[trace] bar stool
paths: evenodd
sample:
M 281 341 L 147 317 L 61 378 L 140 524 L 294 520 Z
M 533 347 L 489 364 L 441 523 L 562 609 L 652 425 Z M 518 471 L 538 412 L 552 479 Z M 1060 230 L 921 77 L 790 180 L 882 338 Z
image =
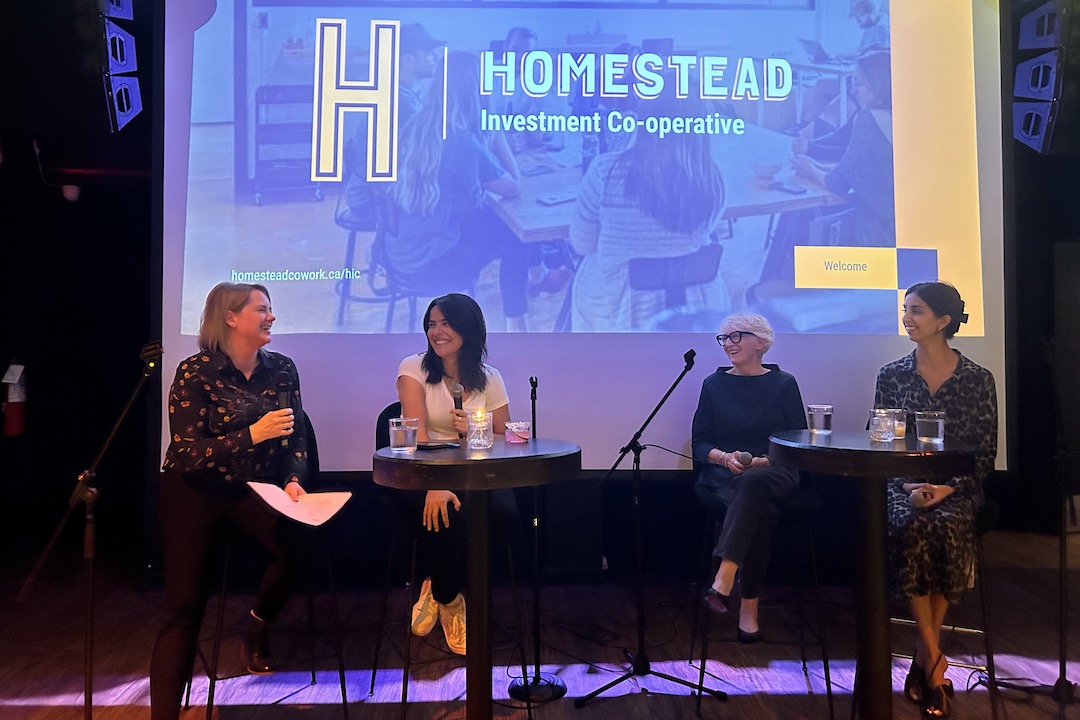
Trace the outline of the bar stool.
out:
M 417 555 L 422 527 L 411 514 L 406 517 L 403 505 L 394 498 L 393 492 L 380 486 L 379 490 L 386 503 L 393 508 L 391 515 L 392 529 L 375 643 L 371 665 L 369 696 L 374 695 L 379 660 L 383 637 L 386 632 L 391 580 L 397 545 L 401 533 L 407 533 L 410 546 L 410 559 L 408 575 L 406 613 L 415 601 L 414 588 L 418 587 L 417 566 Z M 412 635 L 410 624 L 406 621 L 404 646 L 401 654 L 403 663 L 401 702 L 401 720 L 407 717 L 408 684 L 411 665 Z M 375 437 L 376 450 L 390 445 L 388 422 L 390 418 L 401 416 L 401 402 L 394 402 L 384 408 L 380 413 L 376 422 Z M 519 627 L 524 631 L 524 613 L 521 599 L 514 582 L 513 546 L 508 538 L 506 546 L 516 616 Z M 517 644 L 521 654 L 521 668 L 523 677 L 527 677 L 528 672 L 524 637 L 518 637 Z M 526 700 L 527 716 L 531 719 L 532 703 Z
M 780 509 L 776 530 L 788 533 L 791 538 L 805 537 L 813 586 L 816 612 L 816 621 L 812 626 L 803 607 L 803 586 L 801 582 L 795 589 L 796 610 L 798 617 L 799 643 L 802 667 L 808 690 L 812 693 L 809 675 L 806 649 L 808 645 L 820 646 L 830 718 L 835 718 L 827 639 L 822 608 L 820 584 L 812 523 L 821 506 L 820 497 L 805 473 L 795 497 Z M 703 617 L 698 689 L 695 711 L 699 717 L 704 684 L 708 645 L 711 639 L 711 611 L 705 601 L 705 593 L 699 593 L 701 600 L 697 604 L 691 638 L 690 656 L 693 657 L 693 643 L 698 631 L 699 617 Z M 723 508 L 718 515 L 711 507 L 714 523 L 706 526 L 703 537 L 704 554 L 709 558 L 709 572 L 704 586 L 709 587 L 718 566 L 712 552 L 723 524 Z M 808 643 L 805 633 L 808 628 L 817 641 Z
M 316 685 L 316 672 L 315 637 L 320 634 L 332 647 L 337 663 L 344 720 L 349 720 L 348 703 L 341 628 L 334 578 L 332 548 L 324 526 L 311 529 L 316 541 L 321 541 L 325 553 L 327 588 L 331 610 L 332 631 L 329 636 L 318 632 L 315 623 L 313 578 L 309 578 L 309 587 L 306 597 L 311 653 L 310 684 Z M 219 666 L 221 642 L 224 635 L 224 623 L 229 577 L 229 568 L 234 542 L 226 542 L 222 554 L 222 569 L 221 582 L 217 598 L 216 618 L 211 638 L 211 655 L 208 659 L 197 645 L 196 653 L 204 668 L 208 679 L 207 706 L 206 719 L 212 720 L 217 681 L 230 678 L 219 674 Z M 313 490 L 319 487 L 319 464 L 317 442 L 310 418 L 305 411 L 303 416 L 306 426 L 308 442 L 308 470 L 307 489 Z M 190 707 L 191 678 L 189 679 L 185 695 L 185 707 Z
M 977 514 L 975 520 L 975 560 L 974 575 L 978 590 L 982 628 L 945 624 L 942 629 L 953 633 L 979 635 L 983 638 L 985 661 L 982 665 L 950 660 L 950 667 L 961 667 L 985 674 L 985 680 L 991 704 L 991 713 L 993 720 L 998 719 L 998 689 L 994 659 L 990 615 L 982 544 L 981 537 L 996 526 L 1000 513 L 1000 507 L 996 501 L 987 499 Z M 894 626 L 915 627 L 914 621 L 908 618 L 891 617 L 890 621 Z M 912 655 L 894 652 L 891 656 L 902 659 L 913 660 Z M 853 704 L 852 718 L 856 710 Z

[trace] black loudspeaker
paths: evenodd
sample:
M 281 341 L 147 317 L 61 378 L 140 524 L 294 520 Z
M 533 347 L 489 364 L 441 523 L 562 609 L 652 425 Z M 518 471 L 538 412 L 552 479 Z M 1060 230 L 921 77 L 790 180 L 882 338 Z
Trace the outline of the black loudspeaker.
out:
M 118 132 L 143 110 L 139 81 L 136 75 L 138 68 L 135 47 L 135 37 L 122 27 L 113 22 L 107 16 L 102 18 L 103 26 L 103 46 L 107 57 L 102 64 L 102 79 L 105 90 L 111 132 Z M 130 13 L 118 17 L 131 19 Z M 105 3 L 108 8 L 114 0 Z
M 1080 23 L 1075 20 L 1074 0 L 1053 0 L 1036 4 L 1019 0 L 1013 5 L 1017 14 L 1014 26 L 1014 71 L 1012 114 L 1013 138 L 1041 154 L 1071 152 L 1076 146 L 1072 138 L 1080 103 L 1080 66 Z
M 87 185 L 102 181 L 112 183 L 150 176 L 153 124 L 149 112 L 138 112 L 153 94 L 153 73 L 149 73 L 156 3 L 142 3 L 135 13 L 130 12 L 132 0 L 50 0 L 46 2 L 12 2 L 4 15 L 5 40 L 0 45 L 0 61 L 9 70 L 4 77 L 4 118 L 16 131 L 35 141 L 39 171 L 48 185 Z

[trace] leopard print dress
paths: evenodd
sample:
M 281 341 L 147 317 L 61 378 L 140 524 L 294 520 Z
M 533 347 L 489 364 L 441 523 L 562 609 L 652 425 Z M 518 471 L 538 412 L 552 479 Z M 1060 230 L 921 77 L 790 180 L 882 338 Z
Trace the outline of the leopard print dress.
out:
M 954 477 L 945 482 L 955 489 L 943 502 L 930 509 L 915 509 L 908 504 L 908 494 L 902 487 L 905 482 L 919 482 L 918 478 L 891 478 L 888 487 L 888 543 L 890 562 L 890 589 L 894 598 L 901 601 L 917 596 L 941 593 L 949 602 L 956 603 L 973 580 L 974 554 L 974 518 L 984 499 L 982 482 L 993 469 L 997 452 L 998 415 L 995 382 L 990 372 L 954 350 L 958 356 L 958 365 L 952 376 L 932 396 L 926 383 L 917 371 L 914 352 L 882 367 L 876 378 L 875 407 L 903 408 L 908 416 L 908 428 L 914 428 L 914 410 L 942 410 L 946 412 L 945 434 L 947 440 L 964 442 L 976 448 L 976 470 L 974 475 Z

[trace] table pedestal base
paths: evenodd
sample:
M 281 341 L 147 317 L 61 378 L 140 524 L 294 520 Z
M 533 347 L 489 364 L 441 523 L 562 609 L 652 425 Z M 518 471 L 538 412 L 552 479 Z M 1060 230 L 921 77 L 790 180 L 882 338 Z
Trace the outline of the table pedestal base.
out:
M 527 678 L 513 680 L 508 689 L 509 696 L 515 700 L 537 704 L 542 704 L 563 697 L 567 691 L 565 683 L 557 676 L 553 674 L 540 672 L 538 679 L 535 674 Z

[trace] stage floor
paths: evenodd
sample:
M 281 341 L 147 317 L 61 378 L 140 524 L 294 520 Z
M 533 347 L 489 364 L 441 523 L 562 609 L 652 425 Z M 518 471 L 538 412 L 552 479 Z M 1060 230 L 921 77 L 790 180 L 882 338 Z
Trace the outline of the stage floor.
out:
M 622 720 L 695 717 L 692 690 L 653 675 L 634 676 L 575 709 L 572 702 L 627 672 L 626 650 L 636 651 L 638 631 L 635 589 L 619 584 L 544 586 L 541 595 L 542 672 L 559 676 L 569 689 L 566 697 L 532 709 L 537 720 Z M 14 602 L 28 568 L 6 566 L 0 587 L 0 716 L 7 720 L 75 720 L 83 716 L 85 598 L 84 565 L 76 548 L 58 548 L 24 602 Z M 771 719 L 828 718 L 823 668 L 818 647 L 808 647 L 808 674 L 802 672 L 798 635 L 790 588 L 776 587 L 763 598 L 762 623 L 768 642 L 751 646 L 734 643 L 734 617 L 715 617 L 706 676 L 709 686 L 730 694 L 727 703 L 705 696 L 702 717 Z M 984 538 L 998 675 L 1019 685 L 1052 684 L 1059 678 L 1057 536 L 995 532 Z M 94 719 L 105 720 L 149 717 L 148 663 L 160 614 L 161 594 L 143 589 L 127 563 L 96 560 L 93 674 Z M 336 663 L 327 643 L 316 643 L 316 684 L 310 685 L 310 644 L 303 595 L 295 597 L 271 638 L 281 669 L 271 676 L 237 676 L 217 685 L 217 716 L 223 720 L 331 719 L 342 718 Z M 374 693 L 369 695 L 375 630 L 381 596 L 375 592 L 343 592 L 338 596 L 343 625 L 350 718 L 400 718 L 401 659 L 397 651 L 405 637 L 405 590 L 397 588 L 391 598 L 394 621 L 380 655 Z M 690 655 L 695 591 L 691 583 L 645 586 L 646 654 L 654 671 L 696 681 L 698 660 Z M 437 627 L 428 637 L 415 641 L 409 696 L 411 718 L 464 718 L 464 659 L 450 654 Z M 500 583 L 495 592 L 493 692 L 497 718 L 526 718 L 526 708 L 506 694 L 511 681 L 522 674 L 521 655 L 515 644 L 520 628 L 509 587 Z M 849 717 L 854 667 L 853 606 L 849 588 L 827 587 L 824 602 L 837 718 Z M 975 672 L 955 666 L 948 672 L 956 687 L 955 718 L 990 718 L 989 696 Z M 1031 720 L 1058 717 L 1057 702 L 1043 695 L 1005 689 L 999 709 L 1003 720 Z M 1080 533 L 1069 536 L 1069 628 L 1080 628 Z M 943 643 L 951 660 L 980 663 L 984 657 L 979 636 L 954 636 Z M 918 708 L 905 702 L 901 691 L 908 661 L 893 662 L 894 718 L 918 718 Z M 198 664 L 187 718 L 205 718 L 206 679 Z M 240 672 L 235 634 L 223 641 L 222 673 Z M 1075 635 L 1068 640 L 1068 680 L 1080 682 L 1080 642 Z M 228 596 L 227 630 L 249 605 L 250 594 Z M 977 623 L 977 598 L 973 593 L 950 621 Z M 328 596 L 315 595 L 318 629 L 331 629 Z M 898 652 L 909 652 L 914 642 L 910 629 L 894 628 L 893 645 Z M 531 590 L 524 590 L 526 631 L 532 628 Z M 1080 704 L 1071 704 L 1066 716 L 1080 718 Z M 526 655 L 531 673 L 535 656 L 530 644 Z

